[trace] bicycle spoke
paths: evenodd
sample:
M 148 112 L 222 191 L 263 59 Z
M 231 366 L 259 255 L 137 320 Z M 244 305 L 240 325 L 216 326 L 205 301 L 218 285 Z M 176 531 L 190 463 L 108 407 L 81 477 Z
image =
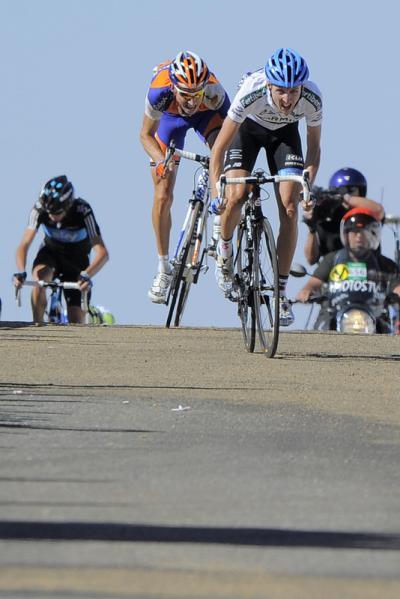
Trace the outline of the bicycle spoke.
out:
M 254 262 L 254 303 L 256 315 L 258 335 L 262 351 L 269 357 L 273 357 L 277 348 L 279 333 L 279 282 L 277 258 L 275 243 L 272 229 L 268 220 L 264 218 L 259 225 L 257 232 L 255 243 Z

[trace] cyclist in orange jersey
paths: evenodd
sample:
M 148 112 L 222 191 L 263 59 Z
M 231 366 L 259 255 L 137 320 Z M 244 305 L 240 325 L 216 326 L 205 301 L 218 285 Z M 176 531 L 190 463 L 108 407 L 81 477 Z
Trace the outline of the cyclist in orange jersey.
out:
M 158 270 L 148 294 L 153 303 L 164 303 L 171 280 L 171 269 L 169 261 L 169 240 L 171 225 L 171 207 L 179 160 L 175 160 L 172 168 L 164 169 L 165 150 L 172 139 L 178 149 L 183 149 L 187 130 L 194 129 L 201 139 L 211 148 L 222 125 L 230 104 L 227 93 L 203 60 L 193 52 L 181 51 L 174 60 L 165 62 L 157 66 L 146 96 L 144 117 L 140 136 L 141 142 L 150 159 L 151 171 L 154 188 L 152 219 L 158 253 Z

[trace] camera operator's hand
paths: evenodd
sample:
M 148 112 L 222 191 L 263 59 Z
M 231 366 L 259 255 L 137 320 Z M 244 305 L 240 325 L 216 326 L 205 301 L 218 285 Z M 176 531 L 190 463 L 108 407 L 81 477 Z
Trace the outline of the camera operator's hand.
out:
M 296 296 L 296 300 L 300 301 L 301 302 L 306 303 L 309 299 L 312 293 L 312 290 L 307 288 L 308 287 L 305 287 L 301 289 Z

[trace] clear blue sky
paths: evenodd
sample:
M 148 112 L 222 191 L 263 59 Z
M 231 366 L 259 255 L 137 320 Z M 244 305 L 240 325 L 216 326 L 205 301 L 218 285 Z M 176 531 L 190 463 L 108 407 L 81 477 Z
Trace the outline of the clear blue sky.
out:
M 309 0 L 279 4 L 257 0 L 247 4 L 217 0 L 172 5 L 160 0 L 144 3 L 127 0 L 0 0 L 0 140 L 2 215 L 0 286 L 4 320 L 30 320 L 29 293 L 25 290 L 23 309 L 16 309 L 10 280 L 15 268 L 14 255 L 31 208 L 45 180 L 64 172 L 71 178 L 78 194 L 92 204 L 112 259 L 95 278 L 94 299 L 112 309 L 120 323 L 163 324 L 166 314 L 165 308 L 151 304 L 146 294 L 156 269 L 157 259 L 150 218 L 152 195 L 148 161 L 138 139 L 144 107 L 144 98 L 154 65 L 187 48 L 201 54 L 232 96 L 243 72 L 261 67 L 276 48 L 289 45 L 304 55 L 310 67 L 310 77 L 323 91 L 325 110 L 322 144 L 322 158 L 317 184 L 326 186 L 331 172 L 343 166 L 355 166 L 368 177 L 368 196 L 380 201 L 382 194 L 387 213 L 400 212 L 398 193 L 398 159 L 400 86 L 398 72 L 398 12 L 393 1 L 367 3 L 338 0 L 334 3 Z M 194 290 L 186 311 L 185 325 L 237 326 L 234 306 L 223 300 L 215 285 L 213 272 L 209 272 Z M 175 194 L 173 239 L 182 218 L 193 171 L 192 163 L 182 167 Z M 303 251 L 306 229 L 301 225 L 296 261 L 304 262 Z M 201 143 L 193 133 L 188 134 L 186 149 L 202 150 Z M 383 249 L 390 256 L 393 250 L 392 236 L 385 232 Z M 276 224 L 275 201 L 267 203 L 272 222 Z M 288 284 L 291 296 L 300 286 L 295 279 Z M 304 321 L 305 308 L 299 307 L 297 325 Z M 38 247 L 31 248 L 29 267 Z

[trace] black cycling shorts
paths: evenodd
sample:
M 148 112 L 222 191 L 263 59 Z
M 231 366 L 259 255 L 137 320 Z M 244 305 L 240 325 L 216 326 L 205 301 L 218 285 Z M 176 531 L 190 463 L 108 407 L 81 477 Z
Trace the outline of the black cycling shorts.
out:
M 55 250 L 46 245 L 40 248 L 36 257 L 34 260 L 32 270 L 38 265 L 44 265 L 55 270 L 54 278 L 58 278 L 62 281 L 74 282 L 78 280 L 80 272 L 85 270 L 89 264 L 89 256 L 86 254 L 74 254 L 66 256 L 61 252 Z M 77 290 L 64 290 L 65 299 L 68 306 L 81 306 L 81 293 Z
M 302 173 L 304 166 L 300 135 L 298 129 L 298 122 L 290 124 L 275 130 L 269 130 L 247 117 L 240 127 L 225 155 L 224 172 L 237 169 L 252 172 L 261 148 L 265 148 L 270 174 L 273 175 L 287 172 Z

